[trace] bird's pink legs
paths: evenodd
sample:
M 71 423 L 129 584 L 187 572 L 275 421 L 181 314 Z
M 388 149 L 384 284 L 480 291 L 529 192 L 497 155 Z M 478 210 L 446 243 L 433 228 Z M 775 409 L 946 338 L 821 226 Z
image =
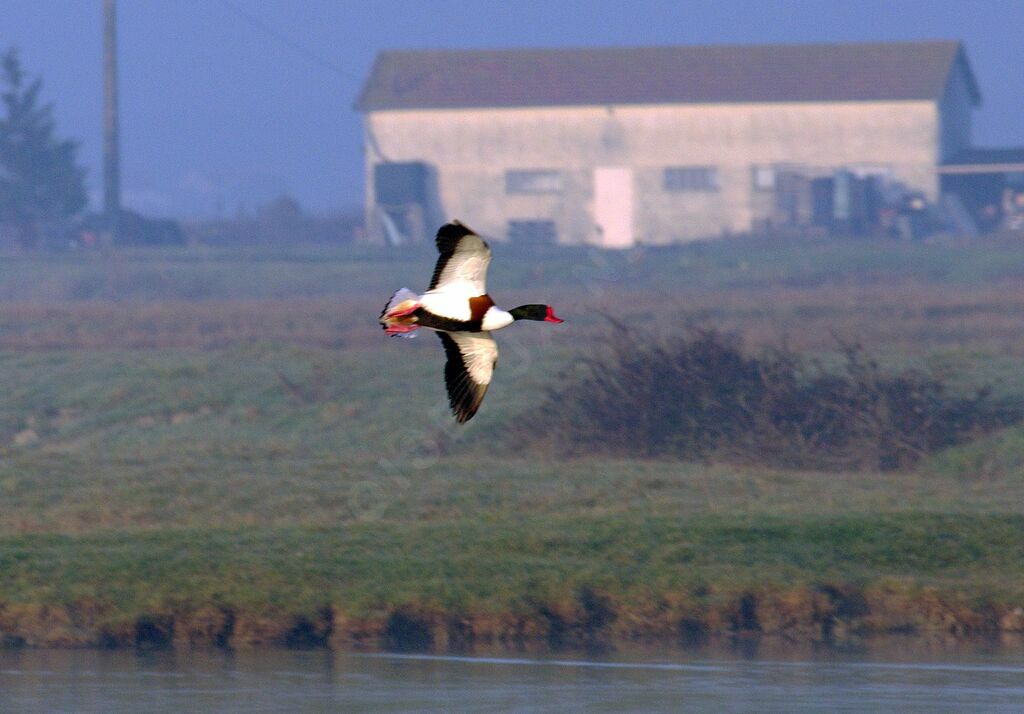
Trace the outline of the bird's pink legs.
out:
M 406 300 L 398 305 L 383 316 L 381 320 L 385 327 L 386 334 L 393 335 L 403 335 L 414 332 L 420 327 L 414 323 L 416 318 L 410 317 L 420 308 L 420 302 L 412 300 Z
M 401 335 L 413 332 L 419 329 L 419 325 L 411 324 L 407 325 L 399 324 L 392 324 L 385 327 L 385 333 L 389 335 Z

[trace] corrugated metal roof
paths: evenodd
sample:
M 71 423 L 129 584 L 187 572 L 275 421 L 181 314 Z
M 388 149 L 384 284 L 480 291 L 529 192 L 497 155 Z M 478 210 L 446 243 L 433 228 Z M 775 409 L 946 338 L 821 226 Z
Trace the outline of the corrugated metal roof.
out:
M 805 101 L 928 100 L 941 98 L 955 62 L 962 62 L 974 103 L 981 101 L 976 83 L 959 41 L 928 41 L 924 42 L 738 46 L 694 46 L 615 48 L 387 51 L 380 53 L 356 104 L 358 110 L 628 104 Z

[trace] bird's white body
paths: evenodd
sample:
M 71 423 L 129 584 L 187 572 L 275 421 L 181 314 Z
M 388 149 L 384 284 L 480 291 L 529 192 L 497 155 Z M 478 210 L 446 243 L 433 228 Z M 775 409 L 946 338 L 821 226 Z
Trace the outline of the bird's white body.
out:
M 420 305 L 431 313 L 448 317 L 455 320 L 468 321 L 471 317 L 471 310 L 466 293 L 461 289 L 456 290 L 446 287 L 430 290 L 422 294 L 419 298 Z
M 484 315 L 481 326 L 481 330 L 490 332 L 511 325 L 514 321 L 512 314 L 495 306 L 491 306 Z
M 467 321 L 471 319 L 471 308 L 467 298 L 467 294 L 461 285 L 456 289 L 450 289 L 447 285 L 442 289 L 430 290 L 419 297 L 419 302 L 422 307 L 432 313 L 445 316 L 455 320 Z M 506 327 L 514 322 L 513 316 L 508 312 L 495 306 L 490 306 L 483 317 L 480 330 L 485 331 L 492 331 Z

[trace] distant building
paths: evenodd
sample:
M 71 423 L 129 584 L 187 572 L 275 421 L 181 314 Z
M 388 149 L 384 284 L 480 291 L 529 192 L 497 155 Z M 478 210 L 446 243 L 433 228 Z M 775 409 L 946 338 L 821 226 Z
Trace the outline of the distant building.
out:
M 944 195 L 955 195 L 966 209 L 975 227 L 983 231 L 1013 230 L 1024 231 L 1024 147 L 1011 148 L 967 148 L 946 159 L 940 167 L 941 189 Z
M 940 167 L 954 157 L 970 155 L 971 112 L 980 102 L 980 92 L 962 45 L 954 41 L 900 43 L 454 51 L 388 51 L 380 54 L 356 104 L 364 117 L 367 229 L 376 238 L 427 235 L 442 220 L 457 217 L 493 239 L 625 247 L 636 244 L 663 244 L 751 231 L 773 223 L 812 222 L 816 212 L 842 217 L 858 194 L 837 192 L 868 177 L 918 193 L 929 203 L 940 200 Z

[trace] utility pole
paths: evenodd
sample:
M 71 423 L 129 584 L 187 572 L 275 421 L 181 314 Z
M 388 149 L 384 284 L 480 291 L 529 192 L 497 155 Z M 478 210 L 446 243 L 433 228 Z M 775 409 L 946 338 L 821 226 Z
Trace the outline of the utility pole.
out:
M 104 0 L 104 112 L 103 116 L 104 132 L 104 206 L 107 240 L 111 243 L 116 242 L 119 228 L 121 208 L 119 158 L 118 97 L 117 86 L 116 15 L 116 0 Z

